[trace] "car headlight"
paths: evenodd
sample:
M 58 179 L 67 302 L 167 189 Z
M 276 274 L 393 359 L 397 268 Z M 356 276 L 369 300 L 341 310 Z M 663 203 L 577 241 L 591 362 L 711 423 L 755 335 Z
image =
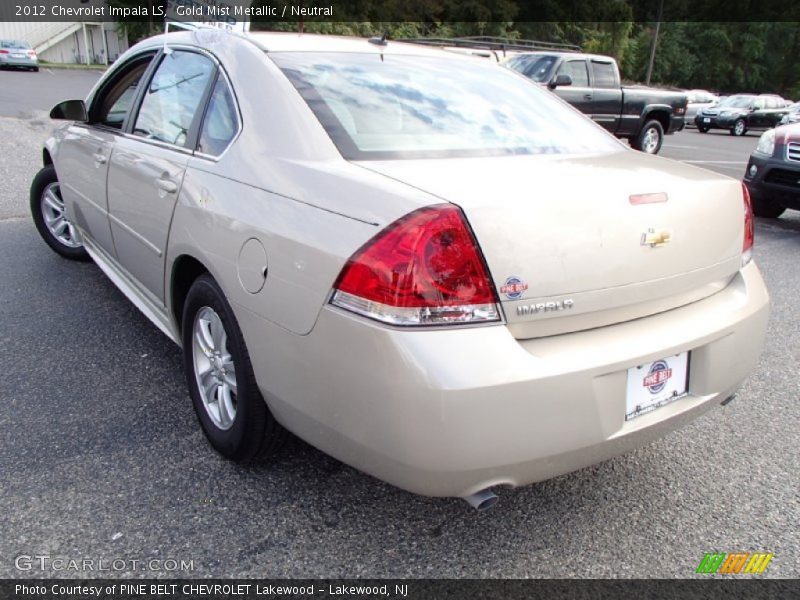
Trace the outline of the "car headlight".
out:
M 731 116 L 732 113 L 729 111 L 724 111 L 720 112 L 720 114 L 721 117 L 726 117 Z
M 775 130 L 766 130 L 760 138 L 756 148 L 756 152 L 768 156 L 772 156 L 775 146 Z

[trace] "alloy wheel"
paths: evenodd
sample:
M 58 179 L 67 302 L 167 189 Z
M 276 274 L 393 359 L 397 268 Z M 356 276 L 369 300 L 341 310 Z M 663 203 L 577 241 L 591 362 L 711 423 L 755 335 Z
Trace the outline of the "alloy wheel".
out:
M 237 410 L 237 386 L 234 361 L 228 347 L 228 336 L 223 323 L 218 313 L 206 305 L 198 311 L 195 317 L 192 336 L 193 366 L 199 392 L 207 414 L 216 427 L 222 430 L 227 430 L 233 425 Z
M 60 191 L 60 185 L 57 181 L 46 186 L 41 196 L 41 210 L 45 225 L 50 234 L 61 244 L 69 248 L 78 248 L 82 246 L 74 226 L 65 216 L 65 212 L 64 203 Z

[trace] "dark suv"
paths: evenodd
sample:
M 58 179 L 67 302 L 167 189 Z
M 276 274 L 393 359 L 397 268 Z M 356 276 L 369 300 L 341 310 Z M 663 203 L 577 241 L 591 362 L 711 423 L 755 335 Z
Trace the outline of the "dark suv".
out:
M 751 155 L 744 177 L 744 182 L 751 194 L 754 213 L 759 217 L 775 218 L 781 215 L 787 208 L 800 210 L 800 123 L 796 124 L 781 126 L 762 135 L 757 147 Z
M 714 128 L 729 130 L 731 135 L 741 136 L 751 129 L 769 129 L 777 126 L 783 116 L 789 112 L 789 102 L 779 96 L 764 94 L 760 95 L 738 94 L 726 98 L 717 105 L 699 111 L 695 118 L 695 123 L 700 133 L 705 133 Z

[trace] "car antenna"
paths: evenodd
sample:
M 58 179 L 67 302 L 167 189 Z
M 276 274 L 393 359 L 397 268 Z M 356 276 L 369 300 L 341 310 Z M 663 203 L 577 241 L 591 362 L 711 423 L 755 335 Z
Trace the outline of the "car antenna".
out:
M 165 29 L 164 33 L 165 35 L 164 39 L 163 52 L 166 56 L 172 53 L 172 49 L 168 47 L 167 34 L 168 36 L 170 21 L 165 19 Z
M 368 41 L 369 43 L 381 46 L 387 46 L 388 30 L 385 30 L 382 36 L 379 37 L 377 36 L 370 37 Z

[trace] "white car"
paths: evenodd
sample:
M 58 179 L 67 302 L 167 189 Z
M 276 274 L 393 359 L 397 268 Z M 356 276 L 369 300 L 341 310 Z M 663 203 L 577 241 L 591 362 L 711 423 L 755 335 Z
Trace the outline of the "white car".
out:
M 83 101 L 64 102 L 51 115 L 68 120 L 45 145 L 44 166 L 31 187 L 31 213 L 45 241 L 64 257 L 91 258 L 166 335 L 183 348 L 188 389 L 210 445 L 234 461 L 269 455 L 289 431 L 346 463 L 417 494 L 464 497 L 481 509 L 496 502 L 491 487 L 524 485 L 596 463 L 647 442 L 729 399 L 758 362 L 768 319 L 768 293 L 752 257 L 753 223 L 748 196 L 740 182 L 700 169 L 632 151 L 575 110 L 522 76 L 481 59 L 405 43 L 276 33 L 236 34 L 201 29 L 148 39 L 125 52 Z

